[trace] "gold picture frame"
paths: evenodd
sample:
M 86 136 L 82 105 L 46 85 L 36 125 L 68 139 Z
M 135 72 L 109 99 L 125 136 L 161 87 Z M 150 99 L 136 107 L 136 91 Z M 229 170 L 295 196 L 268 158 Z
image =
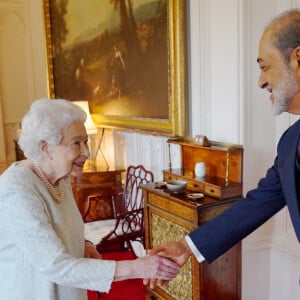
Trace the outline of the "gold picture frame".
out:
M 56 5 L 61 1 L 44 0 L 48 70 L 48 90 L 50 98 L 64 98 L 70 100 L 88 100 L 92 117 L 97 126 L 116 129 L 122 129 L 168 136 L 184 136 L 186 132 L 186 62 L 185 39 L 185 0 L 163 0 L 159 1 L 145 0 L 132 0 L 128 2 L 124 0 L 106 0 L 80 1 L 76 0 L 62 1 L 64 7 Z M 152 6 L 156 5 L 155 12 L 152 17 L 145 17 L 140 9 L 139 14 L 145 18 L 136 22 L 131 7 L 127 7 L 128 20 L 134 24 L 137 34 L 132 34 L 143 41 L 138 41 L 140 48 L 150 49 L 149 32 L 153 31 L 151 44 L 156 36 L 156 51 L 151 54 L 143 52 L 143 60 L 141 64 L 144 68 L 138 68 L 137 60 L 133 61 L 134 55 L 127 54 L 122 56 L 122 45 L 126 45 L 126 40 L 118 37 L 116 30 L 112 31 L 104 30 L 97 37 L 93 36 L 93 43 L 86 44 L 87 34 L 77 35 L 76 48 L 70 44 L 66 47 L 67 34 L 71 35 L 71 17 L 66 17 L 68 13 L 74 19 L 78 18 L 78 14 L 71 12 L 75 5 L 83 17 L 91 1 L 96 6 L 93 11 L 102 11 L 111 17 L 105 24 L 112 24 L 112 12 L 117 11 L 123 5 L 148 5 L 147 12 L 155 11 Z M 85 89 L 78 79 L 84 66 L 90 80 Z M 119 61 L 119 65 L 124 66 L 129 62 L 126 71 L 118 70 L 114 61 L 117 57 Z M 126 78 L 128 82 L 121 85 L 121 78 Z M 96 40 L 101 47 L 95 51 Z M 92 15 L 81 20 L 93 20 Z M 127 35 L 122 30 L 121 24 L 119 34 Z M 96 60 L 95 53 L 103 56 Z M 101 89 L 101 95 L 96 97 L 95 92 L 99 92 Z M 135 66 L 140 72 L 132 72 Z M 109 14 L 108 7 L 114 4 Z M 110 57 L 108 49 L 113 49 Z M 155 31 L 151 26 L 155 22 Z M 127 44 L 132 45 L 132 35 L 131 40 Z M 149 69 L 153 68 L 152 74 Z M 120 14 L 120 25 L 122 18 Z M 76 67 L 75 58 L 78 63 Z M 137 83 L 140 79 L 142 83 Z M 117 86 L 116 82 L 120 82 Z

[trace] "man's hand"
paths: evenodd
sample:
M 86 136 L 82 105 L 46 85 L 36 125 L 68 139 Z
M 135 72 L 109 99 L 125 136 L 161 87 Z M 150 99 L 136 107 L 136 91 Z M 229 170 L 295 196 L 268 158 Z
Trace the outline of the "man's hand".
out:
M 101 255 L 97 250 L 93 243 L 89 242 L 90 241 L 85 241 L 85 253 L 84 257 L 87 258 L 101 259 Z
M 180 266 L 182 266 L 186 263 L 188 259 L 192 254 L 192 253 L 185 239 L 184 239 L 174 242 L 166 242 L 162 244 L 161 245 L 147 251 L 147 254 L 152 255 L 159 254 L 159 255 L 167 257 L 171 259 L 175 262 Z

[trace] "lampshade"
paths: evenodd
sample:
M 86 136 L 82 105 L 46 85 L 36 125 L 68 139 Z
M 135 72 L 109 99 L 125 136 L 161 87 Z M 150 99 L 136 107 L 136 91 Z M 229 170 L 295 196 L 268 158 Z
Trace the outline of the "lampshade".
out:
M 97 132 L 97 128 L 91 117 L 89 110 L 89 106 L 88 101 L 73 101 L 73 103 L 77 105 L 83 109 L 86 113 L 87 114 L 87 118 L 85 124 L 85 125 L 87 132 L 88 135 L 92 134 L 96 134 Z

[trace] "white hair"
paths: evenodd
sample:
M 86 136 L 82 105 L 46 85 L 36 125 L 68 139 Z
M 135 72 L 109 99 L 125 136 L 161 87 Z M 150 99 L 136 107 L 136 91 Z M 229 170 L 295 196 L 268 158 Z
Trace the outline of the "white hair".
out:
M 85 122 L 87 116 L 83 109 L 69 101 L 62 99 L 56 99 L 52 100 L 48 99 L 39 99 L 33 102 L 29 110 L 22 119 L 22 126 L 19 138 L 18 143 L 24 154 L 27 158 L 38 161 L 43 157 L 39 149 L 39 141 L 45 141 L 50 145 L 57 145 L 63 140 L 63 130 L 74 122 L 77 121 Z

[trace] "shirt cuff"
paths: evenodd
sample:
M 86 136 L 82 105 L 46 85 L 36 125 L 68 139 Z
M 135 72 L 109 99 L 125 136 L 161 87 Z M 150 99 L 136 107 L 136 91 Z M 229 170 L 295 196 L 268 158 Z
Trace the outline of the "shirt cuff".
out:
M 203 262 L 205 259 L 205 258 L 199 251 L 189 236 L 187 236 L 189 235 L 185 236 L 185 239 L 192 252 L 196 258 L 199 263 Z

